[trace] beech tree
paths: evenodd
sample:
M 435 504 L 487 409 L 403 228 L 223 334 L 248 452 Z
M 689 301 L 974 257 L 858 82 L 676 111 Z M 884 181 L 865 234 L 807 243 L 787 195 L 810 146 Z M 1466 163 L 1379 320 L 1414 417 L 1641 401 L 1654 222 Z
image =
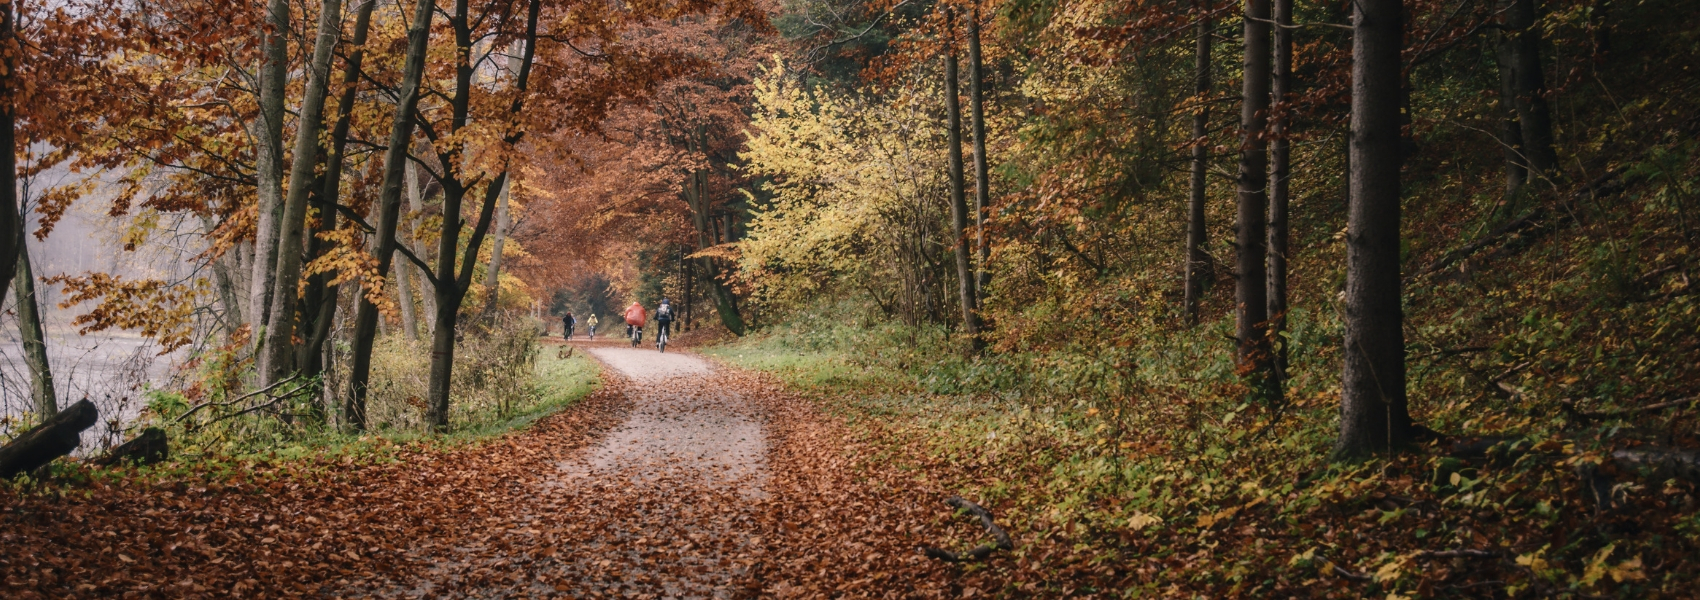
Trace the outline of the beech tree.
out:
M 376 274 L 380 279 L 387 274 L 396 245 L 395 236 L 406 161 L 416 122 L 415 108 L 418 103 L 428 47 L 431 20 L 436 11 L 434 1 L 420 1 L 410 22 L 402 76 L 395 98 L 395 109 L 383 163 L 383 181 L 378 200 L 375 234 L 371 243 L 371 253 L 377 261 Z M 379 313 L 377 298 L 369 291 L 362 294 L 355 317 L 350 364 L 349 389 L 342 415 L 344 425 L 357 431 L 365 428 L 365 402 L 370 376 L 371 355 Z

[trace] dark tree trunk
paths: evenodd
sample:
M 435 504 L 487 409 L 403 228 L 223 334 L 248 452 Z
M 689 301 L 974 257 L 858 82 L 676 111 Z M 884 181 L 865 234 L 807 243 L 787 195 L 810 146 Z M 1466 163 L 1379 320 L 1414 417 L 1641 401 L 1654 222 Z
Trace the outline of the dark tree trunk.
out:
M 23 354 L 30 373 L 31 393 L 37 420 L 45 419 L 58 412 L 56 394 L 51 367 L 48 357 L 40 313 L 40 302 L 37 297 L 33 272 L 24 232 L 20 229 L 16 270 L 12 285 L 17 297 L 16 310 Z
M 16 108 L 11 101 L 18 84 L 14 75 L 17 69 L 17 53 L 13 51 L 0 52 L 0 148 L 7 149 L 0 153 L 0 303 L 3 303 L 6 290 L 10 287 L 15 274 L 22 245 L 23 226 L 17 190 L 16 155 Z M 12 48 L 17 44 L 13 9 L 16 3 L 8 3 L 0 9 L 0 46 Z
M 1239 369 L 1251 380 L 1255 397 L 1270 402 L 1278 390 L 1267 329 L 1267 287 L 1265 262 L 1267 251 L 1268 168 L 1267 125 L 1270 96 L 1271 65 L 1269 0 L 1246 0 L 1244 26 L 1244 70 L 1237 211 L 1237 246 L 1236 325 Z
M 20 473 L 31 471 L 75 450 L 80 445 L 80 433 L 98 421 L 98 410 L 89 400 L 84 399 L 57 413 L 39 425 L 28 430 L 0 448 L 0 479 L 9 479 Z
M 975 277 L 971 267 L 970 250 L 967 239 L 968 209 L 965 195 L 964 164 L 962 152 L 962 125 L 958 78 L 958 58 L 953 40 L 947 39 L 944 86 L 948 125 L 950 202 L 952 221 L 953 246 L 959 282 L 959 293 L 964 331 L 970 339 L 974 351 L 978 352 L 984 346 L 979 334 L 979 320 L 974 289 Z M 954 35 L 953 10 L 946 8 L 947 37 Z
M 445 167 L 440 182 L 444 189 L 442 231 L 439 241 L 434 295 L 437 301 L 428 389 L 426 423 L 435 431 L 448 431 L 457 318 L 474 276 L 479 250 L 490 231 L 498 204 L 512 174 L 507 165 L 486 184 L 477 217 L 466 245 L 465 255 L 458 259 L 460 234 L 463 227 L 462 204 L 472 182 L 483 179 L 483 174 L 468 174 L 461 170 L 465 147 L 455 142 L 446 153 L 439 153 L 438 158 Z M 458 59 L 456 71 L 450 134 L 459 134 L 468 124 L 472 99 L 474 67 L 469 60 L 473 47 L 472 25 L 466 0 L 457 0 L 449 22 L 454 33 Z M 534 57 L 541 0 L 531 0 L 528 5 L 524 44 L 514 85 L 518 93 L 508 108 L 510 117 L 517 117 L 523 109 L 529 75 Z M 523 129 L 502 137 L 503 143 L 514 144 L 520 141 Z
M 378 214 L 372 252 L 378 259 L 378 272 L 380 276 L 387 274 L 395 244 L 394 235 L 399 217 L 402 177 L 415 124 L 415 111 L 423 69 L 431 19 L 434 15 L 435 3 L 419 2 L 408 32 L 408 45 L 392 128 L 384 158 L 384 177 L 378 200 Z M 371 356 L 379 313 L 378 308 L 361 293 L 355 319 L 352 344 L 348 403 L 344 407 L 343 422 L 356 431 L 365 427 L 365 402 L 370 372 Z
M 748 327 L 739 310 L 736 297 L 722 276 L 720 263 L 715 259 L 704 257 L 699 260 L 700 269 L 715 303 L 717 313 L 725 327 L 736 336 L 746 335 Z M 706 170 L 696 170 L 691 172 L 685 187 L 686 200 L 693 212 L 693 224 L 697 232 L 697 244 L 699 249 L 705 249 L 713 245 L 720 231 L 710 214 L 711 206 L 707 196 L 707 186 L 708 174 Z M 704 129 L 700 126 L 688 135 L 686 142 L 686 152 L 700 152 L 707 158 L 707 146 Z
M 988 268 L 990 246 L 986 229 L 989 207 L 989 176 L 984 111 L 984 80 L 983 61 L 981 49 L 980 13 L 977 1 L 969 19 L 968 34 L 971 130 L 973 138 L 975 178 L 975 211 L 977 270 L 975 280 L 976 307 L 983 305 L 990 279 Z
M 1208 124 L 1210 107 L 1208 98 L 1212 77 L 1211 59 L 1213 22 L 1206 18 L 1197 23 L 1194 78 L 1195 100 L 1198 104 L 1193 115 L 1191 171 L 1186 256 L 1184 275 L 1184 307 L 1186 322 L 1189 326 L 1198 324 L 1201 298 L 1205 288 L 1209 259 L 1205 252 L 1206 236 L 1206 198 L 1207 172 L 1210 153 Z
M 1558 163 L 1553 144 L 1552 123 L 1546 95 L 1548 91 L 1545 85 L 1541 53 L 1542 37 L 1539 29 L 1535 27 L 1537 16 L 1534 0 L 1512 0 L 1507 15 L 1508 25 L 1513 31 L 1514 72 L 1516 84 L 1516 104 L 1528 169 L 1536 177 L 1551 178 Z
M 1286 329 L 1288 307 L 1289 195 L 1291 110 L 1287 105 L 1291 88 L 1293 44 L 1291 22 L 1293 0 L 1273 0 L 1274 32 L 1273 71 L 1271 98 L 1276 116 L 1270 122 L 1272 133 L 1270 153 L 1270 193 L 1268 215 L 1267 284 L 1266 299 L 1274 374 L 1273 378 L 1279 383 L 1284 377 L 1286 364 L 1286 345 L 1280 334 Z
M 1502 33 L 1501 39 L 1494 49 L 1499 73 L 1499 110 L 1503 119 L 1502 148 L 1506 165 L 1505 175 L 1504 210 L 1506 218 L 1511 217 L 1528 177 L 1520 120 L 1518 114 L 1515 38 L 1512 34 Z
M 1415 430 L 1407 409 L 1402 321 L 1400 265 L 1400 98 L 1403 27 L 1400 0 L 1358 0 L 1354 19 L 1353 64 L 1351 204 L 1348 217 L 1341 423 L 1340 435 L 1333 452 L 1334 460 L 1352 460 L 1409 446 Z

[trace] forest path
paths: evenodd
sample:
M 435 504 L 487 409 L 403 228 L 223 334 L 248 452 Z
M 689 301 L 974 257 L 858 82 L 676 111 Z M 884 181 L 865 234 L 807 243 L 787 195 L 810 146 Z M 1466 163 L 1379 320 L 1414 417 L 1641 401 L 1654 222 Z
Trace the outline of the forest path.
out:
M 701 598 L 881 596 L 888 597 L 957 597 L 966 592 L 953 570 L 914 551 L 921 543 L 966 543 L 982 533 L 964 520 L 949 520 L 940 489 L 878 483 L 880 456 L 815 406 L 762 375 L 713 364 L 689 353 L 662 353 L 622 342 L 574 340 L 569 346 L 604 363 L 601 387 L 575 404 L 520 431 L 470 444 L 371 440 L 368 451 L 238 463 L 223 471 L 176 471 L 144 477 L 100 478 L 65 484 L 69 493 L 0 490 L 0 597 L 30 598 L 128 596 L 171 598 L 273 597 L 494 598 L 542 597 Z M 543 351 L 566 352 L 557 341 Z

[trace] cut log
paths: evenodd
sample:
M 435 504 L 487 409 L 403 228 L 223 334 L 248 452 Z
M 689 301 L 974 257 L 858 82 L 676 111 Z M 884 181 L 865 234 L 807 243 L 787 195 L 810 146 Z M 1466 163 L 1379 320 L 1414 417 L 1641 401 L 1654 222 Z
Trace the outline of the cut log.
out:
M 123 462 L 144 465 L 160 462 L 168 458 L 168 439 L 163 429 L 155 427 L 148 427 L 138 436 L 113 449 L 106 455 L 93 462 L 101 466 L 109 466 Z
M 965 553 L 959 554 L 935 547 L 923 546 L 919 549 L 928 557 L 949 562 L 961 562 L 982 560 L 998 549 L 1008 550 L 1013 548 L 1013 542 L 1006 532 L 994 522 L 992 515 L 984 508 L 963 498 L 953 496 L 946 501 L 950 506 L 967 511 L 980 518 L 982 524 L 994 538 L 994 544 L 983 544 Z
M 10 479 L 20 473 L 31 471 L 73 451 L 80 443 L 80 433 L 98 421 L 98 409 L 86 398 L 52 416 L 43 423 L 27 431 L 0 449 L 0 478 Z

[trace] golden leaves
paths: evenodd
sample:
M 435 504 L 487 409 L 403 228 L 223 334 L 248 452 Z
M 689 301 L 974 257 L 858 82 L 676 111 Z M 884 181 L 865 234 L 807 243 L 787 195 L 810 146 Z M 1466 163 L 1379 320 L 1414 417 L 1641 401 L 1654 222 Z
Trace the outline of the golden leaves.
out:
M 71 308 L 86 302 L 97 303 L 94 309 L 73 319 L 72 323 L 82 335 L 114 328 L 137 331 L 159 343 L 162 355 L 190 343 L 194 330 L 193 317 L 205 298 L 211 295 L 211 285 L 205 278 L 197 278 L 186 284 L 175 285 L 158 279 L 130 280 L 104 273 L 91 273 L 81 276 L 59 275 L 42 279 L 44 283 L 62 285 L 66 299 L 59 303 L 60 308 Z

